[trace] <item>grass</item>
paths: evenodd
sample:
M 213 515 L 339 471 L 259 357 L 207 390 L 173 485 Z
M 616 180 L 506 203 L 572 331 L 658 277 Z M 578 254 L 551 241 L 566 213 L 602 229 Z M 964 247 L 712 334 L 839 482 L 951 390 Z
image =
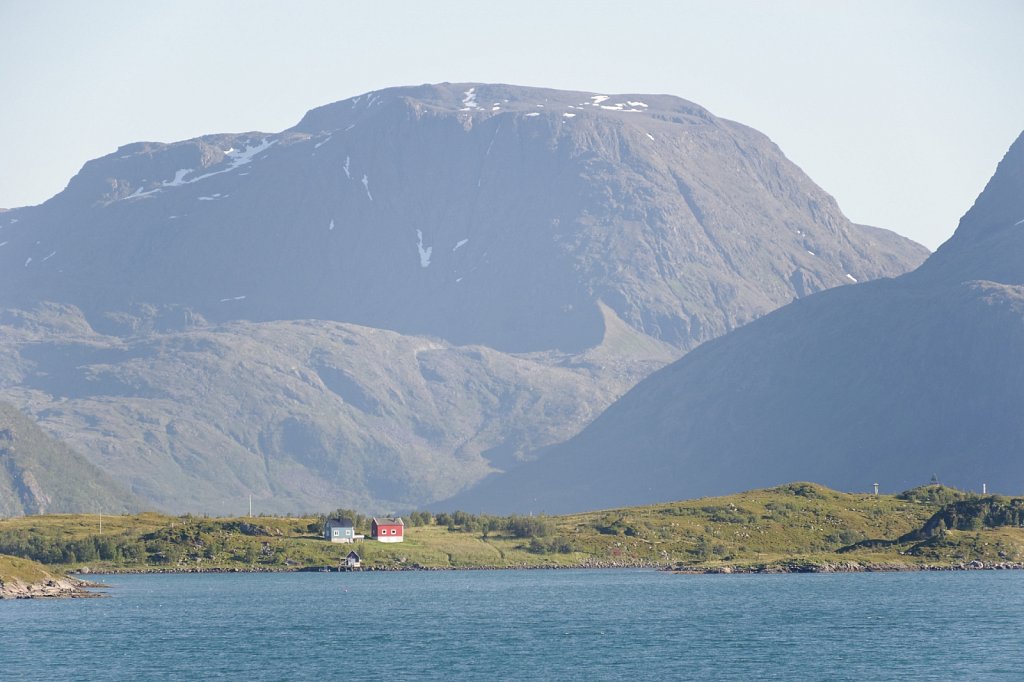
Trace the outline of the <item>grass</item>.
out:
M 0 555 L 0 585 L 15 581 L 27 584 L 43 582 L 54 579 L 54 575 L 39 563 L 18 557 Z
M 986 500 L 942 486 L 928 486 L 896 496 L 841 493 L 812 483 L 795 483 L 735 495 L 547 518 L 535 537 L 513 537 L 508 530 L 483 534 L 479 517 L 474 531 L 439 525 L 407 526 L 405 543 L 385 544 L 367 540 L 351 545 L 328 543 L 319 537 L 319 519 L 283 517 L 231 518 L 175 517 L 152 513 L 101 517 L 94 515 L 48 515 L 0 520 L 0 552 L 38 559 L 60 570 L 88 567 L 93 571 L 140 570 L 284 570 L 337 565 L 352 548 L 359 552 L 366 568 L 489 568 L 559 566 L 658 566 L 700 571 L 728 566 L 742 569 L 833 564 L 917 567 L 971 562 L 1019 562 L 1024 560 L 1024 528 L 1014 526 L 988 527 L 981 517 L 965 520 L 963 509 L 986 509 L 1020 503 L 1005 498 Z M 940 511 L 947 513 L 956 505 L 958 526 L 922 533 L 927 522 Z

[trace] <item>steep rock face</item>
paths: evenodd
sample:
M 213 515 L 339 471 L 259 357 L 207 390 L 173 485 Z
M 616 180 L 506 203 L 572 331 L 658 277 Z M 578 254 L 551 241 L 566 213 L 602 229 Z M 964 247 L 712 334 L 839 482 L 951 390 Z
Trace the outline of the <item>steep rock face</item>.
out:
M 423 505 L 470 486 L 495 469 L 510 470 L 538 449 L 573 435 L 639 379 L 695 346 L 812 291 L 905 272 L 925 258 L 924 248 L 887 231 L 850 224 L 835 204 L 762 135 L 675 97 L 567 92 L 499 85 L 443 84 L 380 91 L 315 109 L 287 132 L 212 135 L 173 144 L 139 142 L 86 164 L 64 191 L 43 205 L 0 214 L 0 392 L 152 504 L 173 511 L 237 512 L 250 493 L 265 511 L 297 511 L 354 506 L 370 511 Z
M 175 144 L 137 143 L 86 165 L 64 192 L 42 206 L 6 213 L 0 261 L 0 303 L 19 306 L 47 300 L 76 304 L 98 326 L 102 315 L 141 303 L 183 306 L 214 321 L 323 318 L 514 351 L 581 350 L 601 342 L 600 300 L 630 326 L 684 351 L 805 294 L 857 280 L 898 275 L 922 262 L 927 252 L 914 243 L 850 224 L 835 204 L 763 135 L 675 97 L 636 95 L 613 96 L 512 87 L 461 84 L 385 90 L 313 110 L 293 129 L 277 134 L 214 135 Z
M 877 481 L 887 490 L 904 489 L 936 475 L 947 484 L 1017 493 L 1024 485 L 1024 420 L 1024 202 L 1024 136 L 1015 142 L 973 208 L 964 217 L 955 235 L 919 270 L 900 278 L 829 291 L 801 300 L 700 348 L 643 381 L 574 439 L 550 449 L 540 460 L 489 481 L 450 503 L 470 510 L 565 511 L 708 495 L 798 479 L 813 480 L 842 489 L 867 490 Z
M 87 511 L 118 513 L 139 509 L 139 500 L 80 455 L 62 443 L 48 436 L 28 417 L 9 404 L 0 403 L 0 516 Z

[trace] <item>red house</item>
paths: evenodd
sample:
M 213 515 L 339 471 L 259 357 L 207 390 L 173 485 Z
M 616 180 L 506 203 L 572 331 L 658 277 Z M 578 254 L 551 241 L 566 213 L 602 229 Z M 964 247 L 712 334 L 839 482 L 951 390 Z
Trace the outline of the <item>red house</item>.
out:
M 404 538 L 404 521 L 400 518 L 387 518 L 381 519 L 373 518 L 371 524 L 371 537 L 380 542 L 403 542 Z

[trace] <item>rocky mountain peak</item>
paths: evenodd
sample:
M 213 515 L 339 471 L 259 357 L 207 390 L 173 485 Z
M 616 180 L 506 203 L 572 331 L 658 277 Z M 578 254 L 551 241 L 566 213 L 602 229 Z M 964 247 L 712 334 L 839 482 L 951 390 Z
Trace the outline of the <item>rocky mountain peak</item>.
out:
M 1024 136 L 1023 132 L 1012 145 L 999 164 L 995 173 L 968 212 L 963 216 L 954 235 L 935 252 L 912 277 L 933 282 L 940 280 L 955 284 L 970 280 L 985 280 L 1008 284 L 1024 284 L 1024 191 Z
M 291 131 L 313 134 L 343 130 L 382 112 L 406 107 L 419 113 L 462 114 L 462 120 L 476 122 L 498 116 L 513 114 L 530 117 L 558 117 L 569 119 L 582 115 L 646 114 L 666 119 L 688 117 L 710 121 L 716 120 L 706 109 L 675 96 L 630 94 L 607 94 L 559 90 L 500 84 L 470 83 L 443 83 L 391 88 L 368 93 L 310 110 Z
M 957 245 L 963 242 L 976 241 L 994 237 L 1005 232 L 1024 233 L 1024 196 L 1021 192 L 1021 188 L 1024 184 L 1024 131 L 1011 146 L 999 164 L 996 171 L 969 211 L 963 216 L 957 230 L 947 244 Z

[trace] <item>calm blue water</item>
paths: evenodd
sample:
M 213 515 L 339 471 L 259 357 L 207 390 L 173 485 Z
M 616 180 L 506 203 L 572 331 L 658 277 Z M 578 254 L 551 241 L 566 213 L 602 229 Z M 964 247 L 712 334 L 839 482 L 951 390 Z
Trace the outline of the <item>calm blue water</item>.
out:
M 0 680 L 135 679 L 199 680 L 416 679 L 477 680 L 508 679 L 620 680 L 627 678 L 667 680 L 1024 679 L 1024 572 L 728 576 L 681 576 L 648 571 L 536 571 L 110 576 L 103 579 L 112 586 L 108 599 L 0 602 Z

